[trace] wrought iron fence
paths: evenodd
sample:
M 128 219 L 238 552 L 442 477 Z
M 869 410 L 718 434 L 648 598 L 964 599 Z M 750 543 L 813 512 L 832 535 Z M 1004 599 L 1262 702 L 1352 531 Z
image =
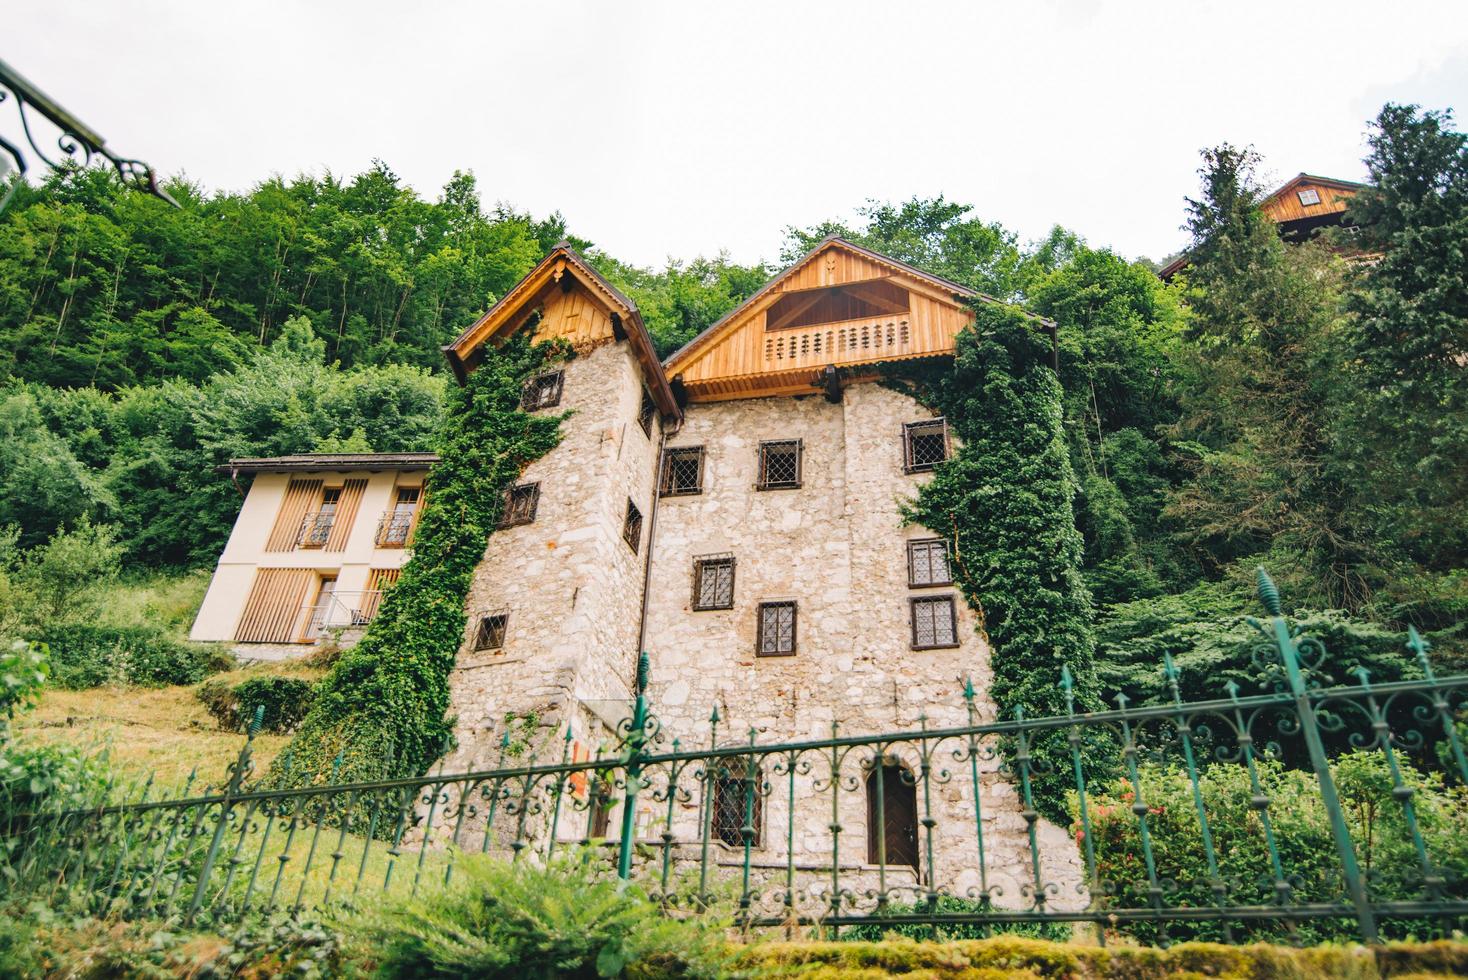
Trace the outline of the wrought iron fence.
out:
M 829 738 L 761 745 L 755 731 L 726 737 L 716 710 L 698 747 L 665 737 L 647 699 L 648 657 L 639 663 L 636 700 L 609 751 L 584 760 L 573 752 L 573 731 L 556 732 L 558 762 L 524 761 L 506 732 L 493 768 L 371 783 L 276 789 L 250 783 L 252 745 L 247 741 L 225 784 L 169 799 L 148 798 L 28 818 L 14 828 L 7 858 L 14 887 L 73 890 L 102 909 L 226 917 L 374 901 L 453 881 L 455 863 L 471 852 L 538 864 L 570 851 L 641 881 L 655 899 L 679 914 L 727 903 L 741 925 L 814 925 L 830 930 L 938 925 L 986 932 L 1028 924 L 1096 923 L 1164 942 L 1188 934 L 1238 940 L 1266 934 L 1308 939 L 1328 928 L 1372 941 L 1389 932 L 1427 933 L 1461 927 L 1468 916 L 1468 845 L 1459 840 L 1468 812 L 1468 766 L 1458 717 L 1468 697 L 1468 676 L 1437 677 L 1415 630 L 1407 642 L 1420 677 L 1377 685 L 1362 671 L 1353 686 L 1322 687 L 1313 682 L 1328 653 L 1285 620 L 1272 584 L 1261 574 L 1261 594 L 1272 615 L 1258 626 L 1269 689 L 1246 695 L 1231 685 L 1216 700 L 1183 702 L 1170 658 L 1162 665 L 1172 696 L 1161 703 L 1033 718 L 1023 714 L 986 722 L 973 684 L 964 684 L 968 725 L 849 736 L 833 723 Z M 1069 828 L 1046 821 L 1036 804 L 1036 783 L 1052 764 L 1034 747 L 1059 743 L 1071 794 Z M 1348 757 L 1368 769 L 1377 789 L 1371 819 L 1339 781 Z

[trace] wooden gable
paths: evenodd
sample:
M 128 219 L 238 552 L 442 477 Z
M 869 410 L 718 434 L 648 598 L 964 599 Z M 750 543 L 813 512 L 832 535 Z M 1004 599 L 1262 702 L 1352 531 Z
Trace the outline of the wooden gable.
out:
M 574 350 L 585 351 L 604 343 L 627 340 L 642 369 L 643 380 L 663 415 L 677 417 L 681 413 L 636 305 L 587 264 L 567 241 L 559 244 L 480 319 L 443 350 L 460 382 L 481 361 L 484 344 L 497 345 L 533 322 L 532 340 L 539 342 L 560 338 L 569 342 Z
M 830 370 L 953 353 L 955 335 L 973 318 L 965 303 L 978 293 L 833 236 L 827 239 L 745 302 L 667 360 L 666 369 L 693 402 L 804 393 L 826 387 Z
M 1365 185 L 1301 173 L 1265 199 L 1260 206 L 1264 214 L 1278 224 L 1287 225 L 1293 222 L 1320 218 L 1345 212 L 1351 198 Z

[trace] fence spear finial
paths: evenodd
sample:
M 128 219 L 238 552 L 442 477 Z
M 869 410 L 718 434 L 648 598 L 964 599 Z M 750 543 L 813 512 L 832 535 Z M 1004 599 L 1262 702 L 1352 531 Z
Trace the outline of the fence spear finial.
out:
M 1256 569 L 1256 578 L 1258 595 L 1262 603 L 1272 616 L 1282 616 L 1282 609 L 1280 595 L 1277 587 L 1262 565 Z

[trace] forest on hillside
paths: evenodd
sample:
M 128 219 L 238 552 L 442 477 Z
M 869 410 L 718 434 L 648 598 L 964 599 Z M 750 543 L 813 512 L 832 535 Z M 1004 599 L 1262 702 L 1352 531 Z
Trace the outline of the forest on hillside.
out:
M 1293 608 L 1336 649 L 1363 661 L 1401 644 L 1391 633 L 1413 623 L 1450 655 L 1468 643 L 1468 320 L 1468 144 L 1450 114 L 1388 104 L 1368 129 L 1370 187 L 1352 202 L 1353 231 L 1289 246 L 1260 212 L 1262 160 L 1250 149 L 1221 145 L 1203 152 L 1198 195 L 1186 203 L 1191 265 L 1175 282 L 1060 227 L 1033 243 L 945 198 L 873 203 L 811 228 L 789 228 L 777 262 L 746 267 L 719 253 L 650 269 L 623 262 L 578 236 L 559 213 L 538 219 L 503 204 L 487 206 L 472 174 L 459 173 L 432 199 L 407 186 L 383 163 L 357 176 L 271 177 L 248 191 L 211 193 L 182 180 L 167 186 L 182 208 L 122 190 L 109 173 L 72 170 L 18 190 L 0 224 L 0 606 L 61 545 L 112 549 L 125 570 L 212 567 L 238 507 L 239 490 L 214 469 L 233 455 L 432 449 L 447 381 L 439 350 L 565 237 L 635 300 L 664 356 L 754 292 L 773 272 L 832 231 L 1057 321 L 1065 423 L 1104 687 L 1147 693 L 1163 650 L 1204 668 L 1190 675 L 1212 685 L 1247 673 L 1248 580 L 1257 564 L 1271 568 Z

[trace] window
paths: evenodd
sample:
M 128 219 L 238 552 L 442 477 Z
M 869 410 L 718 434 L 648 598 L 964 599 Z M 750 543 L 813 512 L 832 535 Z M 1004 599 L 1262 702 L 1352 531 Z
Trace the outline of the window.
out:
M 653 418 L 656 414 L 656 406 L 648 390 L 644 387 L 642 391 L 642 395 L 638 418 L 638 422 L 645 434 L 650 438 Z
M 799 488 L 801 484 L 802 468 L 802 440 L 762 441 L 759 450 L 759 471 L 756 489 L 763 490 Z
M 792 656 L 796 650 L 796 602 L 792 601 L 760 603 L 758 610 L 757 656 Z
M 407 543 L 414 524 L 421 495 L 421 487 L 399 487 L 396 492 L 393 508 L 380 519 L 376 541 L 378 547 L 404 547 Z
M 299 546 L 305 548 L 320 548 L 325 546 L 330 538 L 342 492 L 342 487 L 323 488 L 318 512 L 305 515 L 298 539 Z
M 730 759 L 717 773 L 714 791 L 712 829 L 714 837 L 732 847 L 744 847 L 743 829 L 747 816 L 753 832 L 750 842 L 751 847 L 760 847 L 762 832 L 762 796 L 759 790 L 762 775 L 756 767 L 752 773 L 748 760 Z
M 692 609 L 696 611 L 727 610 L 733 607 L 735 560 L 731 553 L 698 557 L 694 559 Z
M 947 540 L 938 538 L 908 541 L 908 558 L 909 586 L 914 588 L 927 586 L 948 585 L 952 583 Z
M 694 495 L 702 492 L 702 474 L 704 454 L 704 447 L 680 447 L 665 450 L 660 487 L 661 496 Z
M 1308 188 L 1297 191 L 1297 196 L 1299 201 L 1302 206 L 1308 206 L 1317 205 L 1321 203 L 1320 195 L 1317 189 L 1311 188 Z
M 945 418 L 904 424 L 903 430 L 904 450 L 904 471 L 908 473 L 929 471 L 948 458 L 948 444 Z
M 474 644 L 475 652 L 484 651 L 499 650 L 503 648 L 506 637 L 508 613 L 497 613 L 481 617 Z
M 950 595 L 915 598 L 911 599 L 912 648 L 916 650 L 958 647 L 954 598 Z
M 530 523 L 534 521 L 538 504 L 539 490 L 539 483 L 529 483 L 511 487 L 506 493 L 499 528 L 506 528 Z
M 635 554 L 639 549 L 642 523 L 642 516 L 639 510 L 629 497 L 627 504 L 626 513 L 624 523 L 623 539 Z
M 564 372 L 559 370 L 537 376 L 526 383 L 522 396 L 522 408 L 527 412 L 559 405 L 563 388 Z

